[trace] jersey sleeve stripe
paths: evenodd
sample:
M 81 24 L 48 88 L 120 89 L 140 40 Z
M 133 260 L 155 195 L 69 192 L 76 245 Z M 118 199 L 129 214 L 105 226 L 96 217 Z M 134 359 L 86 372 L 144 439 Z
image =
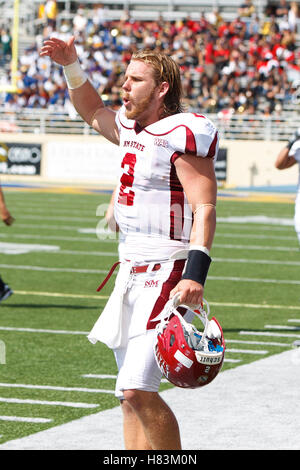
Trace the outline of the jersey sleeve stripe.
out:
M 195 155 L 197 154 L 197 149 L 195 137 L 192 131 L 187 127 L 186 128 L 186 142 L 185 153 Z
M 212 158 L 215 156 L 216 152 L 216 147 L 218 140 L 218 131 L 217 133 L 216 131 L 215 136 L 210 146 L 209 150 L 207 154 L 207 157 Z
M 184 154 L 181 152 L 174 152 L 171 157 L 170 159 L 171 163 L 174 163 L 178 157 L 179 158 L 182 155 Z
M 183 188 L 178 178 L 174 164 L 171 164 L 170 179 L 170 231 L 169 235 L 171 240 L 181 240 L 182 236 L 182 232 L 184 223 L 184 193 Z

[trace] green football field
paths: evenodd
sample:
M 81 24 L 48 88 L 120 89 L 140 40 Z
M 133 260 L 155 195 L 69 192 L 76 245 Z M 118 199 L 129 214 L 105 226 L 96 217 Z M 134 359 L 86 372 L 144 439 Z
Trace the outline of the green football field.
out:
M 101 228 L 101 216 L 97 215 L 97 207 L 109 200 L 110 194 L 15 190 L 6 189 L 5 193 L 7 204 L 17 222 L 11 227 L 0 226 L 0 274 L 14 290 L 14 295 L 0 305 L 0 443 L 34 433 L 118 405 L 114 392 L 116 369 L 112 352 L 100 343 L 93 345 L 85 338 L 101 312 L 113 285 L 114 275 L 99 294 L 96 289 L 118 257 L 116 240 L 100 239 L 95 234 L 96 227 Z M 211 307 L 211 314 L 216 316 L 223 327 L 227 348 L 223 370 L 239 366 L 290 349 L 294 340 L 300 338 L 300 250 L 292 222 L 294 207 L 292 198 L 277 200 L 270 198 L 250 201 L 242 198 L 220 197 L 217 208 L 218 223 L 212 254 L 213 259 L 204 295 Z M 161 389 L 172 387 L 163 381 Z

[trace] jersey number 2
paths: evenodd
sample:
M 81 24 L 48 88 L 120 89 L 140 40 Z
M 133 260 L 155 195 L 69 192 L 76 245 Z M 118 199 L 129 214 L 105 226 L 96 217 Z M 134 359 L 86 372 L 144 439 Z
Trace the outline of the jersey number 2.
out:
M 120 179 L 121 184 L 119 193 L 118 202 L 120 204 L 128 206 L 132 206 L 134 202 L 134 198 L 135 194 L 133 190 L 129 189 L 132 187 L 134 179 L 134 170 L 136 162 L 136 155 L 131 153 L 126 153 L 123 159 L 121 166 L 125 170 Z

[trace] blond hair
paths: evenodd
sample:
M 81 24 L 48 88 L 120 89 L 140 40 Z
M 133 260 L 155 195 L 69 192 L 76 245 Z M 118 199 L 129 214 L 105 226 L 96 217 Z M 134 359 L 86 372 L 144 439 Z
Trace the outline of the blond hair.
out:
M 164 103 L 164 112 L 165 116 L 172 115 L 183 111 L 181 102 L 182 94 L 182 87 L 179 67 L 172 58 L 167 55 L 157 51 L 149 50 L 141 50 L 136 52 L 132 55 L 131 60 L 139 60 L 151 64 L 154 74 L 154 79 L 157 86 L 163 82 L 167 82 L 169 85 L 169 89 L 165 96 Z

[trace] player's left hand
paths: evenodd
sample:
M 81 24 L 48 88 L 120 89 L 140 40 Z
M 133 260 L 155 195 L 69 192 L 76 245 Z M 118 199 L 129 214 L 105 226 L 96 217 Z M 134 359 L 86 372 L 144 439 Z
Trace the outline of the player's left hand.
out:
M 197 307 L 203 304 L 203 293 L 204 289 L 202 285 L 195 281 L 187 279 L 181 279 L 175 288 L 171 290 L 169 298 L 173 298 L 179 291 L 180 293 L 180 299 L 178 303 L 188 305 L 192 307 Z

